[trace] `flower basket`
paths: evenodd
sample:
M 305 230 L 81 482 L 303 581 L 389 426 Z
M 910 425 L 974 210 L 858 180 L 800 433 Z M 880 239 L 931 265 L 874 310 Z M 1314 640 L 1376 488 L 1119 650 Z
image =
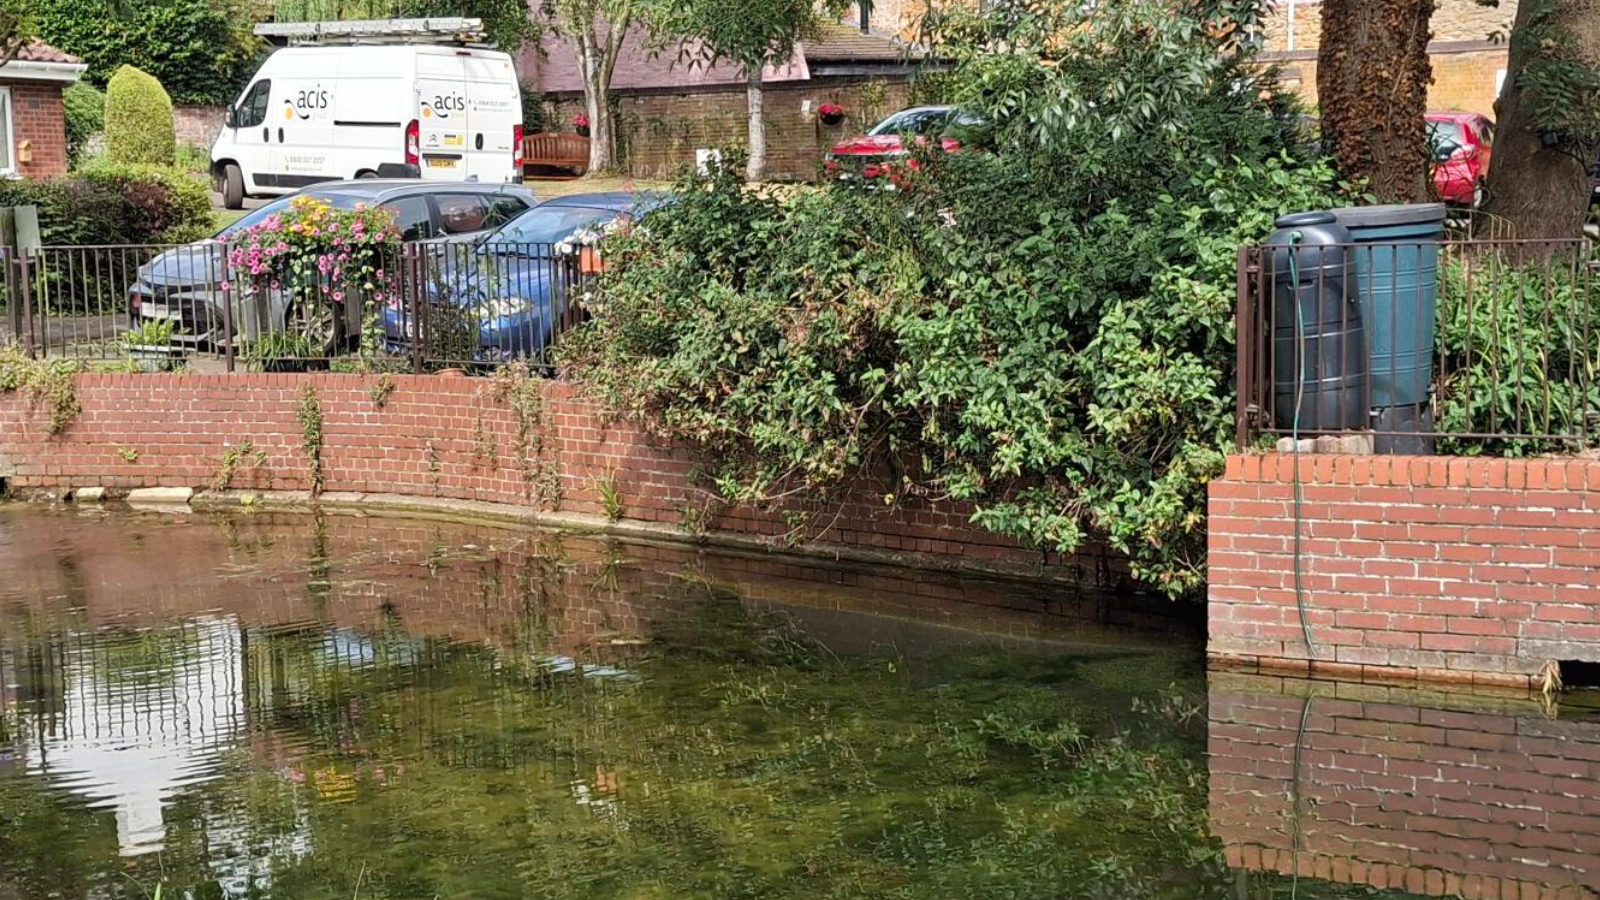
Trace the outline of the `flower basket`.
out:
M 579 113 L 574 118 L 573 123 L 575 131 L 578 135 L 586 137 L 590 136 L 591 130 L 589 117 L 584 113 Z
M 840 105 L 828 103 L 822 105 L 819 109 L 819 118 L 822 123 L 829 126 L 835 126 L 841 124 L 845 118 L 845 111 Z

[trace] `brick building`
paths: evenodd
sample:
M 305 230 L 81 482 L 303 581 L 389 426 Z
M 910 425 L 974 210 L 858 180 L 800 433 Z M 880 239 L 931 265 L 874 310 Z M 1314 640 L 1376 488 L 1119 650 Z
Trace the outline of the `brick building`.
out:
M 67 138 L 62 96 L 64 88 L 78 79 L 87 68 L 76 59 L 40 41 L 23 48 L 15 60 L 0 66 L 0 178 L 33 178 L 64 174 L 67 170 Z
M 1432 21 L 1433 36 L 1429 47 L 1434 79 L 1429 98 L 1430 109 L 1477 112 L 1493 117 L 1495 101 L 1506 72 L 1507 48 L 1504 39 L 1516 14 L 1516 0 L 1504 0 L 1494 7 L 1482 6 L 1475 0 L 1439 0 Z M 1264 60 L 1282 64 L 1285 85 L 1297 90 L 1311 105 L 1317 102 L 1316 58 L 1320 40 L 1322 4 L 1317 0 L 1276 0 L 1264 26 Z
M 915 46 L 890 35 L 842 23 L 828 27 L 817 39 L 803 42 L 792 60 L 764 72 L 769 177 L 779 180 L 813 178 L 827 149 L 844 137 L 858 132 L 905 105 L 910 78 L 924 55 Z M 745 145 L 747 138 L 745 79 L 738 67 L 725 64 L 708 68 L 685 64 L 676 50 L 653 51 L 643 33 L 627 35 L 613 78 L 612 91 L 620 161 L 626 172 L 637 177 L 668 178 L 681 166 L 694 163 L 697 151 Z M 576 58 L 566 43 L 547 36 L 542 45 L 523 49 L 519 61 L 525 89 L 542 93 L 553 112 L 552 128 L 569 128 L 574 115 L 582 109 L 582 85 Z M 824 103 L 837 103 L 847 111 L 844 123 L 832 126 L 821 123 L 816 111 Z

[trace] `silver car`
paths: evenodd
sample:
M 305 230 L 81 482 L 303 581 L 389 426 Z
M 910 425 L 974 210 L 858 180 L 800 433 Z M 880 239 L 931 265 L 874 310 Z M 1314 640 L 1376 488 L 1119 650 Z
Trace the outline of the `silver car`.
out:
M 361 203 L 393 210 L 404 241 L 468 241 L 499 227 L 537 204 L 535 193 L 523 185 L 364 179 L 320 184 L 262 206 L 203 241 L 165 251 L 140 267 L 135 283 L 128 289 L 128 307 L 133 328 L 161 319 L 173 323 L 173 342 L 184 346 L 214 345 L 223 341 L 223 285 L 227 278 L 227 243 L 274 214 L 286 210 L 295 196 L 311 196 L 347 210 Z M 292 310 L 290 294 L 273 291 L 250 298 L 233 297 L 233 330 L 238 341 L 251 342 L 268 333 L 298 331 L 320 355 L 332 353 L 362 326 L 360 304 L 347 304 L 343 322 L 330 307 L 316 310 Z

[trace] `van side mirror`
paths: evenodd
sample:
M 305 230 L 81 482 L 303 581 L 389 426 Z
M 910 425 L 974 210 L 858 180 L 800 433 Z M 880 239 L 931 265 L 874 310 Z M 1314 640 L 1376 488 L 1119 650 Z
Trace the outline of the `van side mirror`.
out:
M 237 107 L 228 107 L 225 113 L 224 120 L 225 127 L 236 128 L 238 121 Z

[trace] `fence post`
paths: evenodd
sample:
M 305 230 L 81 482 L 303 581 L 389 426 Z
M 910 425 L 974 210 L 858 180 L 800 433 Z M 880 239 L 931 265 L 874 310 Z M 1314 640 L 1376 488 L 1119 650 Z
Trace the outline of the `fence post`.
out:
M 424 375 L 424 339 L 421 315 L 421 300 L 422 260 L 415 244 L 404 244 L 402 248 L 402 283 L 405 287 L 401 305 L 408 311 L 407 329 L 410 333 L 410 339 L 413 361 L 413 374 Z
M 1250 326 L 1254 318 L 1251 301 L 1249 264 L 1250 260 L 1250 247 L 1242 246 L 1238 249 L 1236 267 L 1237 294 L 1236 311 L 1236 438 L 1237 448 L 1241 453 L 1246 449 L 1249 441 L 1248 411 L 1249 407 L 1249 394 L 1253 381 L 1251 370 L 1251 350 L 1255 341 Z
M 30 256 L 25 252 L 20 252 L 17 258 L 17 271 L 20 288 L 23 324 L 25 337 L 24 344 L 26 355 L 31 359 L 36 358 L 36 336 L 32 305 L 31 262 Z
M 235 373 L 235 326 L 233 312 L 234 285 L 231 277 L 229 248 L 224 244 L 220 250 L 222 263 L 222 320 L 224 339 L 225 371 L 230 374 Z

